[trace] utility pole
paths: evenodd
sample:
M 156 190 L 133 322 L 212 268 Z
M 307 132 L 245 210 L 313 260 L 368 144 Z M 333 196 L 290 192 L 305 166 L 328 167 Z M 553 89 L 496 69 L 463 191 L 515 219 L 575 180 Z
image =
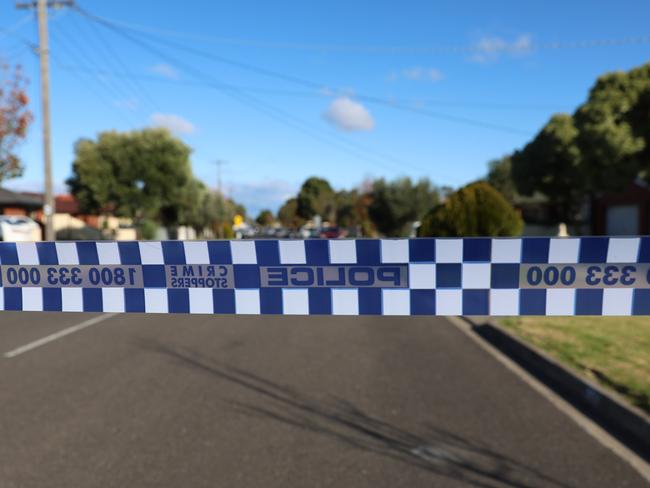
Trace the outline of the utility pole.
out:
M 224 164 L 227 162 L 219 159 L 214 162 L 217 168 L 217 191 L 219 200 L 218 215 L 219 224 L 218 233 L 219 238 L 224 238 L 224 211 L 225 201 L 222 188 L 221 169 Z
M 222 166 L 227 162 L 223 160 L 217 160 L 214 162 L 217 167 L 217 190 L 220 195 L 223 195 L 222 187 L 221 170 Z
M 40 70 L 42 117 L 42 126 L 44 169 L 44 203 L 43 210 L 45 218 L 45 240 L 54 240 L 53 214 L 55 210 L 54 205 L 52 174 L 51 151 L 50 109 L 49 96 L 49 56 L 47 11 L 48 7 L 58 8 L 75 5 L 72 0 L 49 1 L 45 0 L 15 4 L 17 9 L 31 9 L 36 8 L 38 21 Z

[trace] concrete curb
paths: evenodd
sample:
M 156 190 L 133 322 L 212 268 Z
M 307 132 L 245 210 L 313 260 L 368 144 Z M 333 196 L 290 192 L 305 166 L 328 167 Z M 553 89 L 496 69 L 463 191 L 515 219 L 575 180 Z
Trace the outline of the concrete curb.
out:
M 551 388 L 628 447 L 638 453 L 641 457 L 650 463 L 650 416 L 641 410 L 628 404 L 616 394 L 606 391 L 598 385 L 577 375 L 572 371 L 534 346 L 526 343 L 501 327 L 482 317 L 464 317 L 470 324 L 473 331 L 505 354 L 539 380 Z

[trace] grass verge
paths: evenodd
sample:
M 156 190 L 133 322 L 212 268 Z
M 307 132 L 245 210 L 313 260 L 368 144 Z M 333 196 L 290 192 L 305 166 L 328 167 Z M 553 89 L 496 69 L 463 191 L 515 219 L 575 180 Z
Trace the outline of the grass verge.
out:
M 521 338 L 531 343 L 579 373 L 624 396 L 633 404 L 650 414 L 650 317 L 513 317 L 499 319 L 498 323 Z

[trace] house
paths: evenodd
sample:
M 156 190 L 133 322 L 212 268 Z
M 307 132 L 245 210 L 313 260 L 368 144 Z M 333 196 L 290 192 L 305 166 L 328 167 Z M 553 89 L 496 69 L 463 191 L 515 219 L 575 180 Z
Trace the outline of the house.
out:
M 131 219 L 125 218 L 119 218 L 110 214 L 100 215 L 93 215 L 82 213 L 78 202 L 73 195 L 67 194 L 55 195 L 54 232 L 75 230 L 92 229 L 100 232 L 106 237 L 117 240 L 136 240 L 136 232 L 132 224 Z M 42 193 L 23 193 L 22 195 L 36 200 L 42 202 L 44 198 Z M 41 207 L 34 214 L 34 218 L 40 222 L 44 221 L 41 203 Z M 71 235 L 79 235 L 77 232 Z
M 591 206 L 591 214 L 590 218 L 592 234 L 597 235 L 646 235 L 650 233 L 650 189 L 647 184 L 639 180 L 631 184 L 623 191 L 615 193 L 608 193 L 593 199 Z
M 43 204 L 42 199 L 36 198 L 30 195 L 11 191 L 4 188 L 0 188 L 0 214 L 5 215 L 34 216 L 33 215 L 42 211 Z
M 550 216 L 549 208 L 547 198 L 539 193 L 530 196 L 526 196 L 518 194 L 514 196 L 513 206 L 519 213 L 525 224 L 523 231 L 523 235 L 528 236 L 552 236 L 556 234 L 557 228 L 557 224 Z
M 590 201 L 586 200 L 580 212 L 582 224 L 572 225 L 569 229 L 570 235 L 645 235 L 650 234 L 650 186 L 639 180 L 628 185 L 623 191 L 603 193 L 594 197 Z M 540 194 L 536 194 L 531 197 L 516 196 L 514 205 L 520 213 L 525 222 L 524 235 L 535 236 L 550 236 L 557 235 L 559 223 L 554 220 L 547 198 Z

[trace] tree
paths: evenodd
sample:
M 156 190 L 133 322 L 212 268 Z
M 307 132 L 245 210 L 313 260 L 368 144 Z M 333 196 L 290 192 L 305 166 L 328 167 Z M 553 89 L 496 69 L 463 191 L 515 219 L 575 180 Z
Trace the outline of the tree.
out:
M 383 179 L 374 181 L 371 194 L 372 200 L 368 209 L 369 215 L 378 230 L 386 236 L 399 236 L 408 235 L 408 224 L 421 219 L 427 210 L 437 203 L 439 199 L 438 192 L 428 179 L 421 179 L 415 184 L 408 178 L 401 178 L 389 183 Z
M 569 223 L 579 221 L 579 209 L 587 199 L 602 193 L 620 191 L 639 177 L 650 183 L 650 63 L 627 72 L 608 73 L 600 77 L 590 91 L 587 101 L 579 107 L 573 115 L 563 114 L 555 115 L 532 141 L 513 155 L 511 173 L 518 192 L 524 195 L 539 192 L 546 196 L 555 212 L 555 219 Z
M 185 225 L 193 228 L 198 235 L 201 235 L 206 228 L 210 228 L 215 218 L 216 213 L 211 203 L 210 193 L 203 182 L 195 178 L 191 178 L 183 188 L 182 199 L 180 204 L 178 224 Z
M 420 236 L 456 237 L 475 236 L 491 236 L 495 237 L 519 235 L 523 227 L 523 221 L 516 211 L 497 190 L 485 182 L 476 182 L 462 188 L 447 198 L 445 202 L 436 206 L 424 217 L 419 232 Z
M 179 224 L 192 227 L 198 235 L 203 235 L 208 228 L 214 236 L 227 237 L 228 230 L 231 226 L 235 215 L 246 216 L 246 208 L 230 199 L 225 198 L 217 191 L 209 190 L 204 183 L 193 177 L 184 188 L 185 197 L 180 205 L 179 217 Z
M 189 158 L 191 149 L 164 129 L 145 129 L 140 131 L 122 132 L 112 131 L 100 133 L 97 140 L 81 139 L 75 145 L 75 158 L 73 164 L 73 176 L 66 181 L 84 213 L 97 214 L 109 211 L 117 215 L 132 218 L 136 223 L 143 219 L 149 219 L 164 225 L 176 225 L 182 218 L 183 204 L 192 189 L 186 186 L 194 184 Z
M 587 173 L 578 144 L 578 131 L 571 116 L 566 114 L 555 114 L 537 136 L 520 151 L 516 151 L 512 157 L 511 173 L 519 193 L 529 196 L 536 192 L 540 192 L 548 197 L 555 218 L 562 222 L 573 223 L 577 221 L 580 207 L 584 201 L 588 185 Z
M 265 209 L 261 211 L 260 212 L 256 219 L 257 224 L 261 226 L 269 226 L 273 224 L 275 220 L 273 213 L 269 210 Z
M 515 184 L 513 180 L 511 172 L 512 164 L 512 159 L 510 155 L 508 155 L 501 158 L 492 160 L 488 164 L 488 169 L 487 182 L 504 196 L 509 203 L 514 203 L 514 200 L 517 193 Z
M 0 181 L 21 176 L 24 168 L 15 151 L 20 142 L 25 139 L 28 128 L 33 119 L 31 112 L 27 108 L 29 101 L 26 92 L 27 79 L 22 75 L 21 67 L 16 67 L 13 71 L 6 65 L 0 65 Z
M 283 226 L 289 228 L 297 228 L 301 227 L 305 223 L 304 219 L 297 214 L 298 203 L 296 198 L 289 198 L 285 203 L 278 211 L 277 216 L 278 219 Z
M 316 215 L 320 215 L 325 220 L 333 220 L 335 217 L 335 194 L 328 181 L 324 179 L 316 177 L 309 177 L 303 184 L 297 196 L 297 215 L 307 220 L 311 219 Z
M 650 89 L 650 63 L 630 71 L 609 73 L 600 77 L 590 92 L 588 100 L 574 114 L 575 124 L 579 134 L 578 141 L 589 177 L 589 190 L 593 193 L 610 190 L 621 190 L 641 174 L 650 182 L 650 161 L 647 157 L 650 143 L 648 100 Z
M 369 207 L 373 197 L 368 193 L 355 189 L 350 191 L 342 190 L 336 193 L 335 201 L 336 203 L 336 224 L 340 227 L 352 229 L 356 232 L 360 231 L 363 236 L 372 236 L 376 234 L 375 227 L 369 216 Z
M 346 191 L 348 190 L 341 190 L 335 194 L 336 222 L 338 226 L 349 228 L 360 224 L 362 219 L 357 211 L 358 209 L 357 204 L 359 197 L 357 190 Z

